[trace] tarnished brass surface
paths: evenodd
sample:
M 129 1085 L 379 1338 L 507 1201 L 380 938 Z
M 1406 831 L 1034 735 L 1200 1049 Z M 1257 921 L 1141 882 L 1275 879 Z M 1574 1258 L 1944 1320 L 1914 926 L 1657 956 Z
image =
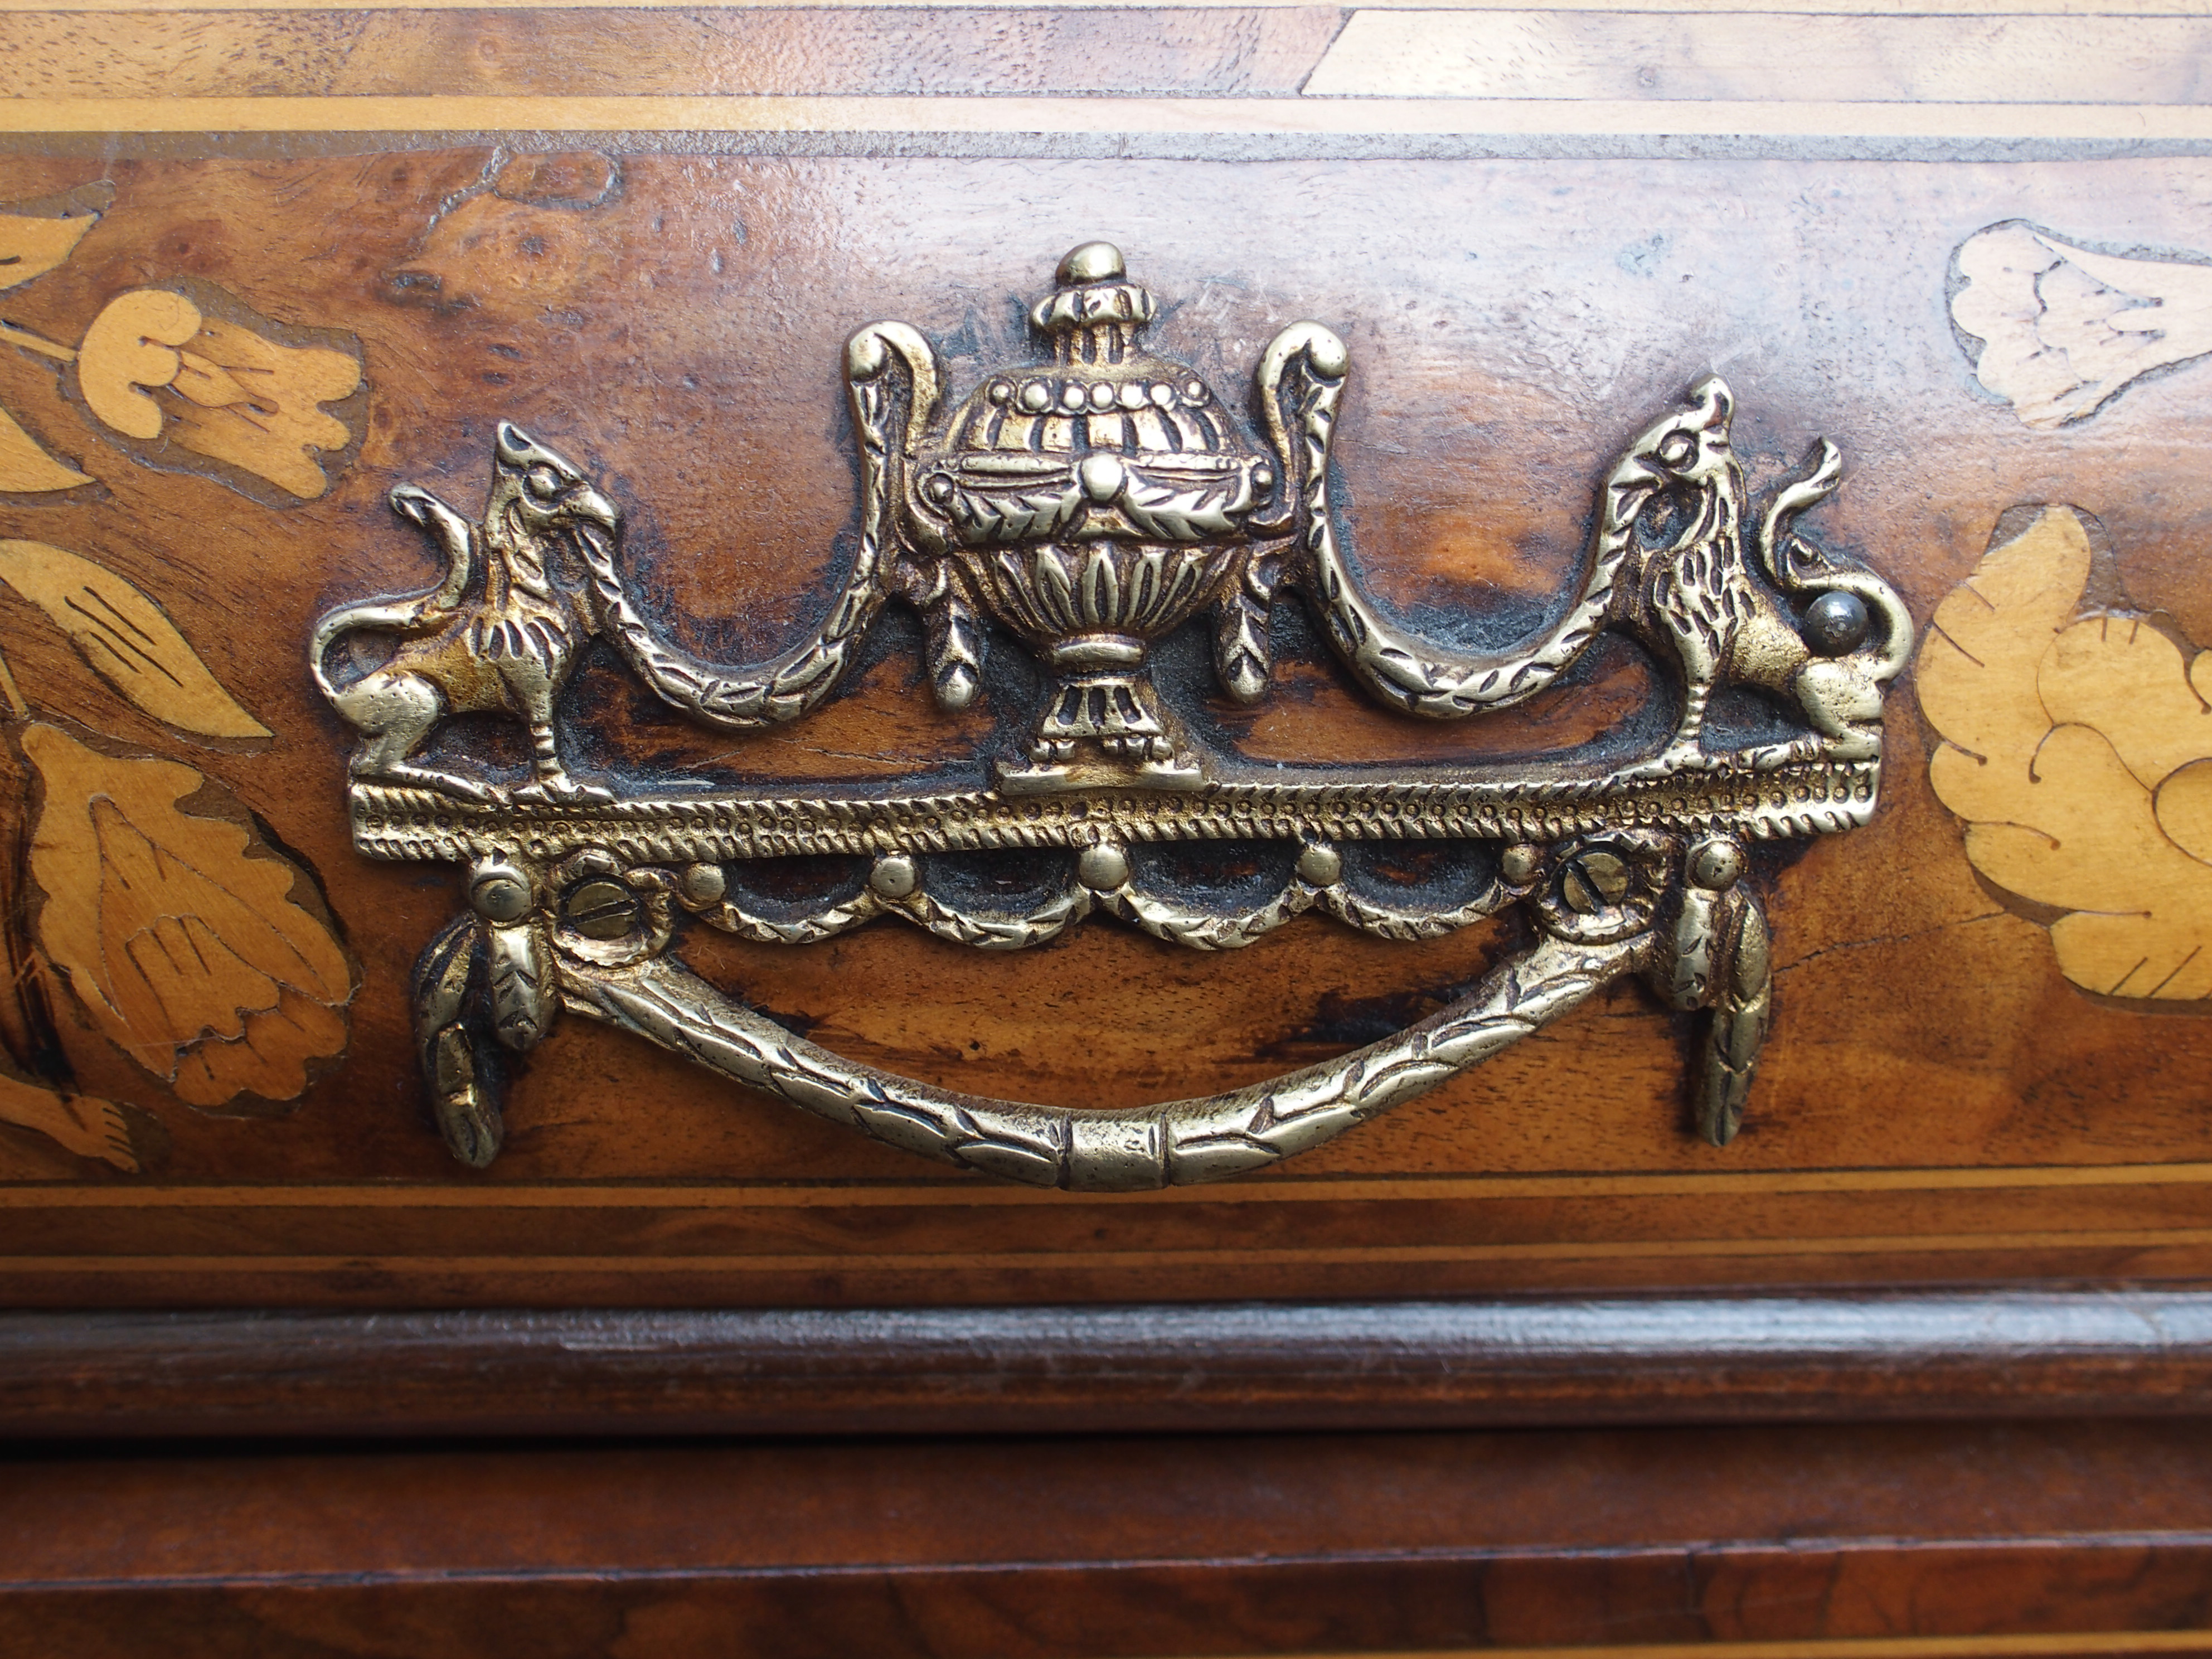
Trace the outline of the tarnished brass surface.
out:
M 872 323 L 852 335 L 843 366 L 860 459 L 860 530 L 851 567 L 815 635 L 763 664 L 714 664 L 668 643 L 629 590 L 617 506 L 574 465 L 509 423 L 499 426 L 488 504 L 475 521 L 410 484 L 391 499 L 443 552 L 446 580 L 426 593 L 337 609 L 315 627 L 309 661 L 325 696 L 365 737 L 352 762 L 356 844 L 378 858 L 468 863 L 471 909 L 433 943 L 416 974 L 416 1036 L 437 1117 L 457 1158 L 488 1164 L 503 1133 L 484 1041 L 528 1050 L 566 1006 L 894 1145 L 1022 1182 L 1118 1191 L 1233 1176 L 1306 1148 L 1477 1063 L 1632 970 L 1675 1008 L 1710 1011 L 1695 1087 L 1698 1130 L 1724 1146 L 1739 1127 L 1771 1006 L 1767 927 L 1746 874 L 1747 843 L 1849 830 L 1873 812 L 1880 779 L 1881 692 L 1912 651 L 1912 619 L 1885 581 L 1820 553 L 1792 526 L 1840 482 L 1841 455 L 1827 442 L 1757 510 L 1729 439 L 1735 398 L 1717 375 L 1643 429 L 1602 479 L 1577 590 L 1555 620 L 1513 647 L 1476 653 L 1423 638 L 1367 594 L 1340 547 L 1330 495 L 1330 444 L 1351 367 L 1343 342 L 1317 322 L 1284 329 L 1260 358 L 1255 399 L 1272 460 L 1195 372 L 1140 346 L 1157 304 L 1107 243 L 1072 251 L 1030 319 L 1053 343 L 1050 364 L 995 373 L 940 422 L 944 377 L 929 342 L 904 324 Z M 1239 947 L 1309 909 L 1389 939 L 1429 937 L 1524 905 L 1535 941 L 1437 1014 L 1389 1039 L 1266 1084 L 1132 1111 L 1052 1109 L 956 1094 L 841 1059 L 769 1022 L 667 957 L 681 915 L 759 942 L 810 944 L 890 914 L 957 943 L 1003 951 L 1045 942 L 1096 909 L 1200 951 Z M 994 784 L 793 789 L 575 775 L 563 755 L 555 703 L 584 643 L 603 636 L 659 698 L 701 723 L 742 729 L 800 719 L 828 696 L 890 598 L 921 612 L 936 701 L 957 711 L 982 694 L 988 623 L 1030 648 L 1044 676 L 1020 754 L 990 758 Z M 1451 720 L 1514 705 L 1552 684 L 1608 629 L 1635 639 L 1676 684 L 1678 719 L 1656 753 L 1609 738 L 1544 760 L 1413 769 L 1236 763 L 1211 751 L 1152 684 L 1153 647 L 1207 613 L 1215 676 L 1237 702 L 1266 696 L 1270 610 L 1281 590 L 1296 592 L 1355 681 L 1403 713 Z M 1185 840 L 1281 847 L 1273 895 L 1230 907 L 1133 866 L 1132 848 Z M 1340 843 L 1411 838 L 1475 843 L 1462 890 L 1376 894 L 1347 876 Z M 745 861 L 830 852 L 873 857 L 866 887 L 813 905 L 749 908 L 729 878 Z M 1067 877 L 1024 905 L 940 887 L 931 855 L 1013 847 L 1068 851 Z M 441 720 L 457 713 L 506 713 L 529 729 L 532 776 L 515 784 L 485 764 L 420 758 Z M 1762 732 L 1717 736 L 1714 693 L 1739 684 L 1769 694 Z M 367 672 L 332 665 L 363 634 L 398 642 Z

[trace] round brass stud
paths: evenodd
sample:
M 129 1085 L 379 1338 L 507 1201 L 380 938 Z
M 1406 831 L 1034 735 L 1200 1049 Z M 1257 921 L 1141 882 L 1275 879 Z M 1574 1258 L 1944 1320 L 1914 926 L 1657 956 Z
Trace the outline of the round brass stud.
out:
M 1830 591 L 1820 595 L 1806 609 L 1802 632 L 1808 646 L 1817 654 L 1830 657 L 1845 655 L 1863 643 L 1871 630 L 1871 617 L 1866 605 L 1856 594 L 1843 591 Z
M 1085 848 L 1079 858 L 1078 874 L 1083 884 L 1094 890 L 1110 891 L 1123 886 L 1130 877 L 1130 866 L 1125 849 L 1112 842 L 1103 842 Z
M 1723 892 L 1734 886 L 1744 873 L 1746 864 L 1745 854 L 1738 843 L 1725 837 L 1706 841 L 1694 848 L 1689 857 L 1687 872 L 1691 882 L 1700 889 Z
M 1127 482 L 1127 468 L 1119 458 L 1105 452 L 1095 452 L 1084 458 L 1078 469 L 1079 482 L 1085 495 L 1095 504 L 1109 504 L 1121 495 Z
M 723 898 L 726 890 L 726 873 L 719 865 L 697 863 L 687 866 L 679 876 L 679 888 L 684 898 L 690 903 L 702 905 L 715 903 Z
M 1118 279 L 1126 276 L 1126 265 L 1122 253 L 1115 245 L 1103 240 L 1081 244 L 1065 255 L 1056 272 L 1056 281 L 1062 285 L 1083 284 Z
M 470 902 L 479 915 L 495 923 L 512 923 L 525 915 L 532 907 L 532 886 L 527 875 L 509 864 L 487 864 L 475 872 L 470 888 Z
M 920 880 L 920 872 L 913 859 L 902 854 L 889 854 L 878 856 L 870 872 L 869 883 L 874 891 L 886 899 L 902 899 L 916 891 Z

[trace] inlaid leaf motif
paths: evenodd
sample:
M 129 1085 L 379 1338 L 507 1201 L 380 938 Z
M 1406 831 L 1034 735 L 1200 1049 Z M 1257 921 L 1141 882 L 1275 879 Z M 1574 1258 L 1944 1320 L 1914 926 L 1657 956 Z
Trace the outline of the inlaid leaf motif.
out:
M 89 477 L 50 456 L 4 410 L 0 410 L 0 491 L 33 493 L 66 489 L 90 482 Z
M 78 380 L 87 404 L 105 423 L 126 436 L 149 441 L 164 434 L 184 447 L 247 471 L 305 500 L 322 495 L 329 482 L 312 452 L 343 450 L 353 435 L 343 422 L 319 406 L 349 396 L 361 386 L 361 365 L 352 356 L 325 346 L 286 346 L 232 322 L 209 317 L 183 294 L 143 289 L 118 295 L 102 310 L 78 349 Z M 176 395 L 166 406 L 151 394 L 164 388 Z
M 37 216 L 17 214 L 0 215 L 0 290 L 15 287 L 46 273 L 64 262 L 99 216 L 94 213 L 80 213 L 68 217 Z
M 2100 994 L 2164 1000 L 2199 1000 L 2212 989 L 2212 653 L 2190 653 L 2137 616 L 2078 613 L 2091 569 L 2091 544 L 2071 508 L 2045 507 L 2020 536 L 1992 550 L 1937 609 L 1916 673 L 1922 708 L 1944 739 L 1930 761 L 1930 780 L 1941 800 L 1967 822 L 1966 854 L 1988 881 L 2027 900 L 2064 913 L 2051 927 L 2060 969 L 2073 983 Z
M 33 541 L 0 540 L 0 579 L 36 605 L 64 631 L 91 667 L 137 707 L 178 730 L 219 738 L 251 738 L 272 735 L 222 688 L 160 607 L 130 582 L 91 560 L 58 547 Z
M 0 1121 L 45 1134 L 75 1153 L 100 1159 L 129 1173 L 140 1169 L 123 1112 L 112 1102 L 94 1097 L 64 1093 L 0 1073 Z
M 2075 246 L 2021 221 L 1988 227 L 1960 245 L 1954 261 L 1962 284 L 1953 295 L 1951 313 L 1961 332 L 1979 343 L 1971 352 L 1981 385 L 2011 404 L 2024 425 L 2045 430 L 2086 419 L 2145 374 L 2212 352 L 2212 267 L 2201 260 L 2113 256 Z
M 99 216 L 94 213 L 80 213 L 68 217 L 0 214 L 0 291 L 11 289 L 46 273 L 64 262 Z M 0 491 L 36 493 L 70 488 L 90 481 L 88 477 L 50 456 L 6 410 L 0 410 Z M 0 325 L 0 339 L 66 358 L 67 350 L 13 326 Z
M 292 900 L 298 869 L 263 846 L 237 821 L 183 812 L 179 803 L 214 786 L 195 769 L 162 759 L 117 757 L 90 749 L 53 726 L 33 722 L 22 731 L 22 745 L 40 778 L 44 795 L 31 842 L 30 871 L 46 896 L 36 920 L 37 940 L 76 999 L 100 1030 L 190 1104 L 215 1107 L 247 1092 L 270 1101 L 293 1098 L 306 1088 L 309 1062 L 343 1050 L 352 981 L 348 960 L 322 920 Z

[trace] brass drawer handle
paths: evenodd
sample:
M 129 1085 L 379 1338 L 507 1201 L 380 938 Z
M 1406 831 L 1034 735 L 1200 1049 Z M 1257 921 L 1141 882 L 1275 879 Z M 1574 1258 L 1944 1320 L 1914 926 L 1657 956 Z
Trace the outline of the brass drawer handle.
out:
M 1710 1011 L 1694 1090 L 1700 1133 L 1724 1146 L 1739 1127 L 1771 1005 L 1768 934 L 1747 865 L 1757 843 L 1850 830 L 1873 813 L 1880 780 L 1882 694 L 1913 648 L 1912 619 L 1887 583 L 1813 548 L 1793 526 L 1841 482 L 1841 456 L 1823 440 L 1802 475 L 1756 507 L 1731 444 L 1734 396 L 1717 376 L 1642 429 L 1604 476 L 1577 590 L 1553 622 L 1509 648 L 1474 652 L 1424 638 L 1369 595 L 1341 546 L 1331 496 L 1331 444 L 1351 366 L 1341 339 L 1310 321 L 1282 330 L 1260 359 L 1255 399 L 1264 450 L 1194 370 L 1142 346 L 1156 305 L 1104 243 L 1073 251 L 1032 315 L 1054 358 L 989 376 L 947 413 L 934 349 L 904 324 L 870 324 L 848 343 L 845 380 L 860 449 L 860 530 L 853 565 L 811 637 L 760 665 L 712 664 L 667 643 L 634 600 L 623 565 L 622 513 L 576 465 L 510 424 L 500 427 L 489 503 L 476 520 L 404 484 L 392 500 L 445 553 L 447 580 L 417 597 L 343 607 L 318 623 L 309 656 L 324 692 L 365 737 L 352 762 L 355 842 L 369 856 L 466 864 L 472 909 L 441 935 L 416 970 L 417 1037 L 441 1125 L 457 1157 L 482 1167 L 501 1139 L 481 1043 L 534 1046 L 562 1006 L 640 1033 L 709 1067 L 896 1144 L 1014 1179 L 1100 1191 L 1217 1178 L 1268 1164 L 1449 1078 L 1632 970 L 1674 1007 Z M 951 1094 L 842 1060 L 787 1034 L 662 955 L 684 917 L 769 943 L 807 944 L 892 915 L 953 942 L 997 951 L 1041 945 L 1098 909 L 1192 949 L 1233 950 L 1310 911 L 1388 939 L 1425 939 L 1519 906 L 1537 938 L 1446 1010 L 1385 1042 L 1262 1085 L 1134 1111 L 1060 1109 Z M 994 757 L 984 778 L 830 786 L 623 785 L 574 776 L 564 759 L 555 703 L 585 641 L 603 635 L 659 697 L 690 720 L 740 729 L 801 718 L 830 696 L 889 599 L 919 611 L 937 701 L 959 709 L 983 695 L 987 622 L 1030 647 L 1043 680 L 1020 754 Z M 1559 683 L 1608 631 L 1636 640 L 1674 685 L 1675 721 L 1658 748 L 1615 736 L 1541 759 L 1403 766 L 1254 765 L 1200 739 L 1152 682 L 1154 647 L 1204 617 L 1219 686 L 1234 700 L 1258 700 L 1273 669 L 1268 617 L 1282 590 L 1297 592 L 1353 681 L 1401 713 L 1455 720 L 1515 705 Z M 1221 908 L 1138 867 L 1148 846 L 1214 842 L 1272 845 L 1286 869 L 1271 890 Z M 1474 842 L 1468 891 L 1379 894 L 1346 872 L 1348 848 L 1403 840 Z M 865 886 L 806 909 L 750 907 L 729 878 L 749 861 L 826 853 L 872 860 Z M 1059 848 L 1071 867 L 1024 905 L 976 903 L 932 879 L 933 854 Z M 510 714 L 532 734 L 532 777 L 514 785 L 480 762 L 433 767 L 416 754 L 448 713 Z M 1734 738 L 1711 727 L 1716 690 L 1756 686 L 1797 716 L 1788 730 Z M 331 666 L 340 644 L 371 629 L 399 640 L 385 663 L 348 678 Z

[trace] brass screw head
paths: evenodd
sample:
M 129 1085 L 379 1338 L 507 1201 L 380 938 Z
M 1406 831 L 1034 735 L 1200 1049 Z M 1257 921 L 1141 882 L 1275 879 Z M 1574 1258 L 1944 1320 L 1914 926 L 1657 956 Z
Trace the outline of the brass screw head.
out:
M 1616 854 L 1602 850 L 1589 850 L 1570 858 L 1561 875 L 1561 896 L 1571 910 L 1588 915 L 1624 898 L 1629 887 L 1628 865 Z
M 599 878 L 584 882 L 571 890 L 563 903 L 563 913 L 576 932 L 588 938 L 603 940 L 619 939 L 631 931 L 636 910 L 636 899 L 627 886 L 617 881 Z

